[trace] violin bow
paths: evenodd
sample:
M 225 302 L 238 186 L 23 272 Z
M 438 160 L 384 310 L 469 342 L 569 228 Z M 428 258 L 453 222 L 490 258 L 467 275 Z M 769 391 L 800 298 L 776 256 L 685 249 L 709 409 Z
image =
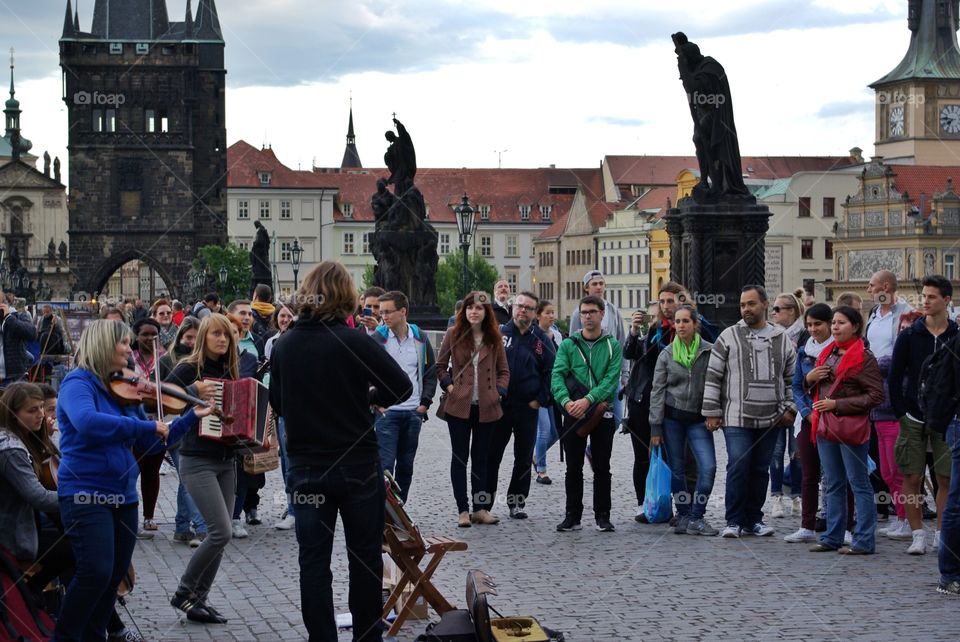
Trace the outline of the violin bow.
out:
M 164 413 L 162 401 L 161 383 L 159 369 L 159 336 L 154 336 L 152 341 L 153 343 L 153 356 L 154 358 L 153 365 L 158 420 L 162 422 Z M 166 445 L 166 439 L 162 440 Z

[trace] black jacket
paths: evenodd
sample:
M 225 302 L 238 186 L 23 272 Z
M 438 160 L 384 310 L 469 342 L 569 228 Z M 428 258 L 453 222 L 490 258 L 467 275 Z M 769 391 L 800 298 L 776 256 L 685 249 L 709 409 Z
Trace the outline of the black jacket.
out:
M 507 303 L 506 307 L 501 307 L 498 302 L 494 301 L 492 304 L 497 323 L 500 325 L 506 324 L 512 320 L 512 305 Z
M 667 333 L 661 330 L 661 326 L 652 326 L 645 335 L 633 335 L 628 329 L 625 345 L 623 349 L 623 358 L 633 360 L 628 382 L 624 390 L 625 397 L 629 400 L 641 404 L 649 402 L 656 365 L 660 353 L 672 340 L 672 333 Z
M 906 380 L 906 386 L 888 385 L 888 393 L 894 412 L 899 419 L 907 413 L 920 421 L 924 418 L 918 402 L 919 380 L 923 362 L 936 350 L 944 349 L 946 343 L 958 334 L 958 325 L 949 319 L 947 330 L 936 338 L 928 331 L 924 322 L 925 318 L 921 317 L 908 328 L 900 332 L 895 343 L 887 383 Z
M 230 460 L 235 456 L 235 449 L 212 440 L 200 438 L 197 430 L 192 430 L 187 432 L 181 441 L 180 450 L 181 455 L 202 457 L 219 461 Z M 214 361 L 206 359 L 202 368 L 201 377 L 197 377 L 196 369 L 193 364 L 180 362 L 164 380 L 186 388 L 194 383 L 200 378 L 231 379 L 227 374 L 225 361 Z M 195 394 L 193 390 L 190 390 L 191 394 Z
M 375 340 L 350 328 L 342 321 L 297 320 L 274 344 L 271 355 L 270 401 L 275 412 L 285 420 L 288 459 L 292 467 L 366 463 L 380 460 L 371 405 L 388 407 L 408 398 L 412 391 L 412 385 L 406 373 Z
M 5 316 L 0 324 L 0 332 L 2 336 L 4 363 L 6 372 L 5 381 L 13 381 L 21 379 L 30 365 L 28 354 L 24 343 L 34 340 L 38 335 L 32 323 L 23 319 L 15 313 L 10 313 Z
M 500 326 L 510 373 L 510 379 L 507 394 L 504 400 L 504 404 L 524 405 L 536 399 L 543 406 L 550 405 L 552 398 L 550 391 L 551 375 L 556 355 L 552 341 L 534 322 L 526 333 L 522 334 L 513 321 Z

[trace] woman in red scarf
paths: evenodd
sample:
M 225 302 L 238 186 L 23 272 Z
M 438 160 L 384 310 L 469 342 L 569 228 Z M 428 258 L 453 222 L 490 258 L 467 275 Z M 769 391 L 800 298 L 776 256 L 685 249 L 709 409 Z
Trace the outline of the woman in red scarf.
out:
M 849 306 L 838 306 L 834 311 L 831 327 L 834 345 L 820 353 L 816 366 L 806 380 L 815 382 L 813 396 L 812 428 L 823 469 L 825 486 L 824 499 L 827 527 L 818 544 L 809 549 L 814 552 L 838 551 L 842 554 L 857 555 L 873 554 L 875 547 L 876 508 L 867 465 L 869 429 L 861 443 L 840 443 L 829 438 L 821 425 L 828 412 L 839 416 L 862 417 L 866 422 L 869 411 L 884 401 L 883 381 L 874 355 L 866 349 L 862 337 L 864 325 L 861 313 Z M 843 546 L 844 527 L 847 521 L 846 482 L 853 488 L 857 519 L 851 546 Z

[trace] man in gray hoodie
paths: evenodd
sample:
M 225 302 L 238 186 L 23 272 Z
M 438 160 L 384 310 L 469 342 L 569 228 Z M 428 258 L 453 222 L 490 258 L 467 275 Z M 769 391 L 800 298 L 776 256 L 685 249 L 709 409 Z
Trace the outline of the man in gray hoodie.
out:
M 725 501 L 727 526 L 722 531 L 722 537 L 736 538 L 742 535 L 769 536 L 775 531 L 762 522 L 762 509 L 769 480 L 768 468 L 779 430 L 793 423 L 797 408 L 793 400 L 792 387 L 796 355 L 784 328 L 766 321 L 768 303 L 767 294 L 762 286 L 747 285 L 742 289 L 740 307 L 742 320 L 722 332 L 713 346 L 707 372 L 702 411 L 708 430 L 714 431 L 723 426 L 728 456 Z

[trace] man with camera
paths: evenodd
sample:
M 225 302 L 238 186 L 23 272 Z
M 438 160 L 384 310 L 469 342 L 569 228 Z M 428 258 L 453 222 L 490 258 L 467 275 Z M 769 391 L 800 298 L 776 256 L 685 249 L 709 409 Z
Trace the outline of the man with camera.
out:
M 593 503 L 597 530 L 608 533 L 615 530 L 610 520 L 611 496 L 610 461 L 614 434 L 616 429 L 612 408 L 619 384 L 622 359 L 620 344 L 613 336 L 603 333 L 602 324 L 606 307 L 603 298 L 589 295 L 580 300 L 578 308 L 583 328 L 564 341 L 558 350 L 551 378 L 551 390 L 556 401 L 565 412 L 560 438 L 566 457 L 566 516 L 556 529 L 561 532 L 580 530 L 583 507 L 583 466 L 588 435 L 591 440 L 594 475 Z

